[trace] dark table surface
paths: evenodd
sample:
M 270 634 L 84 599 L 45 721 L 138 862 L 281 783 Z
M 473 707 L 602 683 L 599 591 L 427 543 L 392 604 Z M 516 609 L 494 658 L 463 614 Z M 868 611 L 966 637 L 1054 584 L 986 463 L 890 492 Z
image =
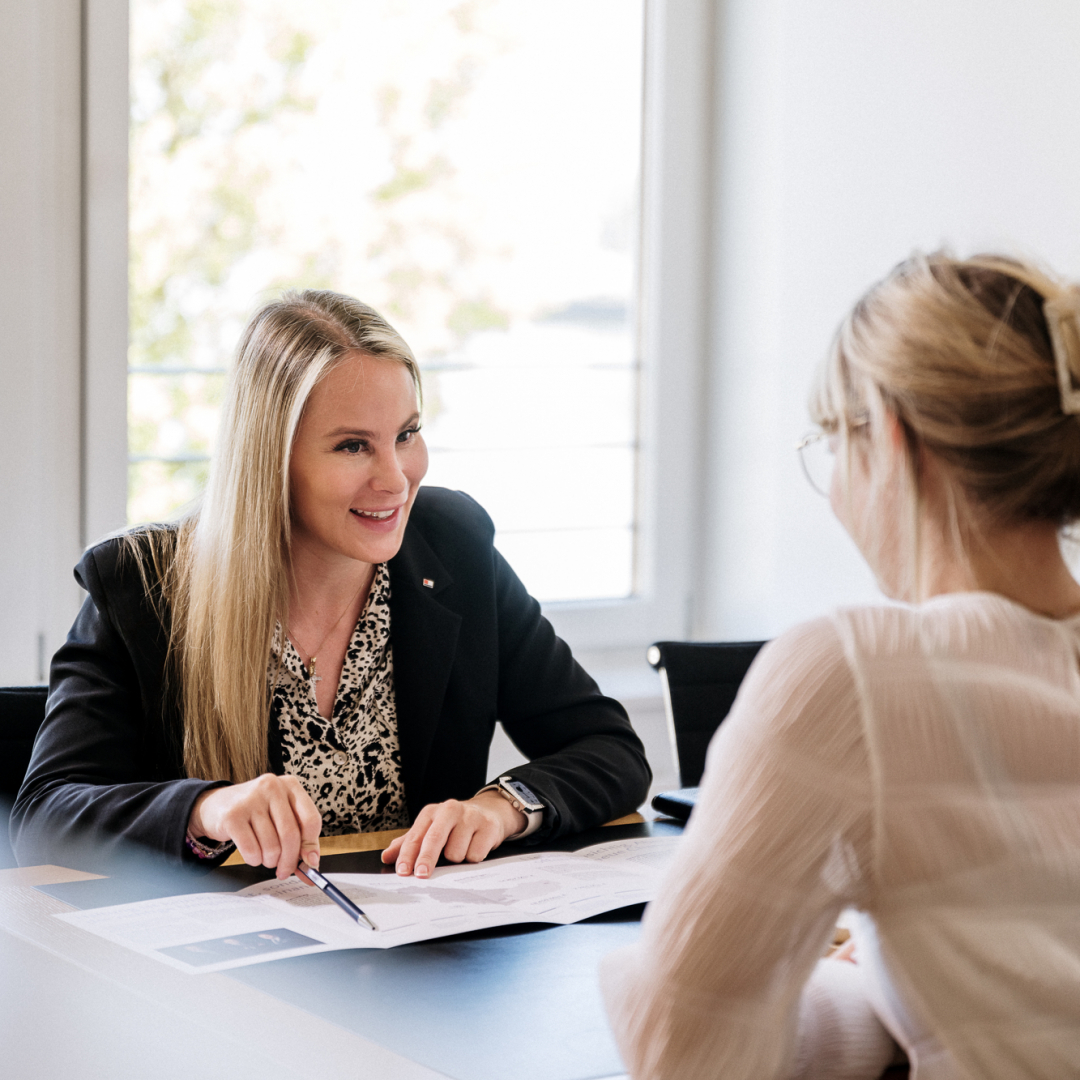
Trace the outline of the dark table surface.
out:
M 598 963 L 605 954 L 637 939 L 643 905 L 636 905 L 567 926 L 521 924 L 380 950 L 343 950 L 280 960 L 233 970 L 228 976 L 458 1080 L 507 1080 L 518 1076 L 536 1080 L 582 1080 L 619 1075 L 624 1072 L 606 1021 L 597 980 Z M 109 878 L 38 887 L 44 892 L 82 909 L 186 892 L 232 891 L 271 875 L 260 868 L 232 867 L 197 875 L 141 875 L 120 873 Z M 636 837 L 678 834 L 681 825 L 659 820 L 637 825 L 605 827 L 542 846 L 541 850 L 574 850 L 594 843 Z M 387 873 L 376 852 L 324 856 L 320 866 L 327 873 Z M 516 855 L 523 850 L 510 845 L 494 857 Z

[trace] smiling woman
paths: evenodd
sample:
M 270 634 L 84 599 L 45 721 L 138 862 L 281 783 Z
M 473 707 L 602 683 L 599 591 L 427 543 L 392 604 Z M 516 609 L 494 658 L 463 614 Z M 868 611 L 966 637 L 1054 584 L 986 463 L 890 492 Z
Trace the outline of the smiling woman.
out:
M 506 839 L 550 837 L 596 825 L 632 809 L 644 798 L 651 773 L 622 707 L 598 692 L 495 547 L 491 519 L 468 495 L 420 485 L 428 466 L 420 428 L 420 378 L 412 352 L 395 330 L 369 307 L 341 294 L 311 290 L 288 295 L 257 312 L 243 334 L 224 402 L 217 452 L 202 506 L 175 525 L 143 527 L 90 548 L 76 570 L 90 596 L 53 665 L 50 707 L 11 820 L 19 858 L 77 864 L 82 841 L 134 840 L 179 859 L 222 859 L 236 846 L 246 861 L 291 875 L 301 858 L 318 864 L 318 835 L 413 826 L 383 854 L 402 873 L 426 876 L 439 858 L 478 861 Z M 531 762 L 485 786 L 488 747 L 497 720 Z
M 420 483 L 427 471 L 428 456 L 421 434 L 417 386 L 404 365 L 370 358 L 358 351 L 345 357 L 316 387 L 308 401 L 293 446 L 289 465 L 294 561 L 301 551 L 308 557 L 324 561 L 359 560 L 373 565 L 395 554 Z
M 320 712 L 330 713 L 350 631 L 371 585 L 375 566 L 393 557 L 400 548 L 406 522 L 427 467 L 427 451 L 419 432 L 417 385 L 403 365 L 376 360 L 359 352 L 347 356 L 317 385 L 308 402 L 294 441 L 288 470 L 291 502 L 292 590 L 288 635 L 299 649 L 301 641 L 320 642 L 308 652 Z M 327 631 L 324 622 L 344 595 L 351 597 Z M 315 676 L 317 654 L 323 656 L 322 675 Z M 309 599 L 310 607 L 299 602 L 301 595 Z

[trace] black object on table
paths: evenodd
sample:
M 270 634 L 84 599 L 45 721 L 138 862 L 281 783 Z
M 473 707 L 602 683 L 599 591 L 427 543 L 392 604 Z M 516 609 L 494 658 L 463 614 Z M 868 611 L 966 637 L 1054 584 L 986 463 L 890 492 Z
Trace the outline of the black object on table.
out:
M 689 817 L 696 804 L 699 787 L 685 787 L 677 790 L 658 793 L 651 801 L 652 807 L 660 813 L 679 821 L 685 822 Z

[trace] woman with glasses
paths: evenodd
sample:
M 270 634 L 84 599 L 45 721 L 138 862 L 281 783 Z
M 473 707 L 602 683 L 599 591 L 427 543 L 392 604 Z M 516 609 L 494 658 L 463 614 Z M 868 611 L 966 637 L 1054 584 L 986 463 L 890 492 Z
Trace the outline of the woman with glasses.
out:
M 53 664 L 48 712 L 12 816 L 14 845 L 21 861 L 77 864 L 85 839 L 99 849 L 127 839 L 178 861 L 220 860 L 233 850 L 287 878 L 302 860 L 318 865 L 319 835 L 410 828 L 383 852 L 400 873 L 427 877 L 439 859 L 479 861 L 505 840 L 548 838 L 590 827 L 633 810 L 645 796 L 651 774 L 622 706 L 600 694 L 495 547 L 491 518 L 465 494 L 421 486 L 428 460 L 421 427 L 420 375 L 413 355 L 397 332 L 367 305 L 336 293 L 305 290 L 268 305 L 253 317 L 242 338 L 224 402 L 218 447 L 202 506 L 175 525 L 145 527 L 89 548 L 75 572 L 89 597 Z M 487 777 L 488 751 L 497 720 L 531 761 L 504 777 Z
M 1080 1075 L 1080 592 L 1061 554 L 1061 531 L 1080 517 L 1080 291 L 1027 264 L 990 256 L 962 261 L 936 253 L 905 262 L 863 298 L 843 324 L 812 395 L 811 411 L 836 462 L 827 484 L 832 507 L 896 605 L 842 610 L 783 634 L 762 651 L 711 746 L 700 798 L 661 896 L 647 911 L 641 943 L 606 959 L 602 980 L 615 1031 L 634 1080 L 879 1076 L 899 1043 L 920 1080 Z M 854 908 L 849 963 L 821 959 L 839 911 Z

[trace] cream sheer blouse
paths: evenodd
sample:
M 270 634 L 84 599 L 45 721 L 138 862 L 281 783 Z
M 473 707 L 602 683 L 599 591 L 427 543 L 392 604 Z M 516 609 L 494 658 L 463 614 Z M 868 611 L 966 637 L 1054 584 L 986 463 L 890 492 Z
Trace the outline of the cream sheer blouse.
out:
M 907 1051 L 918 1080 L 1077 1076 L 1080 1064 L 1080 618 L 1052 621 L 991 593 L 941 596 L 917 608 L 850 609 L 788 632 L 763 650 L 711 747 L 700 800 L 660 897 L 646 912 L 641 943 L 605 959 L 601 979 L 619 1044 L 635 1080 L 878 1075 L 891 1053 L 878 1016 Z M 859 965 L 819 960 L 839 911 L 849 905 L 861 911 L 855 930 Z

